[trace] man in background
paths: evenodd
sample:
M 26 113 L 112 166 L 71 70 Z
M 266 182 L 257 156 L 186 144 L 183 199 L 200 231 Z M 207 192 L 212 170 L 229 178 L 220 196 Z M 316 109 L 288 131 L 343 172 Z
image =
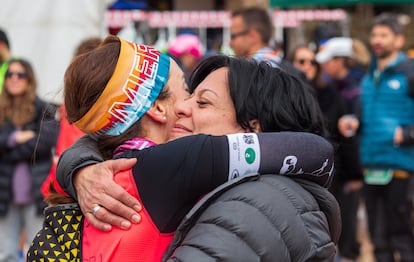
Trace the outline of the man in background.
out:
M 233 12 L 232 14 L 230 30 L 231 35 L 230 38 L 230 46 L 233 50 L 236 56 L 255 60 L 259 62 L 265 61 L 274 67 L 278 67 L 295 74 L 304 77 L 304 74 L 281 56 L 275 49 L 270 47 L 269 44 L 273 35 L 273 25 L 272 20 L 267 10 L 257 7 L 251 7 L 249 8 L 241 9 Z
M 410 217 L 412 209 L 412 201 L 410 195 L 410 184 L 414 171 L 414 145 L 397 144 L 395 139 L 396 131 L 401 127 L 412 125 L 414 121 L 414 86 L 409 76 L 412 69 L 404 70 L 406 64 L 408 60 L 405 54 L 401 51 L 404 45 L 404 37 L 403 28 L 396 17 L 389 14 L 382 14 L 375 19 L 371 30 L 370 43 L 374 56 L 371 66 L 361 82 L 362 93 L 361 98 L 362 113 L 361 122 L 361 161 L 365 171 L 364 177 L 366 190 L 365 200 L 368 218 L 369 231 L 374 248 L 374 252 L 377 262 L 394 261 L 394 257 L 397 253 L 401 261 L 414 261 L 414 240 L 412 223 Z
M 335 175 L 330 190 L 334 195 L 340 204 L 342 223 L 342 231 L 338 244 L 339 256 L 343 259 L 340 261 L 355 261 L 360 254 L 360 245 L 357 238 L 357 225 L 358 220 L 357 215 L 360 202 L 360 190 L 363 185 L 363 173 L 360 162 L 359 147 L 359 135 L 349 127 L 344 130 L 336 128 L 341 118 L 339 118 L 331 131 L 337 145 L 338 143 L 335 157 Z M 364 45 L 363 48 L 355 48 L 356 45 L 363 44 L 359 40 L 346 37 L 336 37 L 328 39 L 321 47 L 316 56 L 316 61 L 321 65 L 322 71 L 330 87 L 339 93 L 343 105 L 342 118 L 357 122 L 360 115 L 360 82 L 365 72 L 362 68 L 369 62 L 369 51 Z M 366 57 L 366 63 L 363 65 L 358 63 L 355 58 L 361 57 Z M 324 104 L 336 102 L 335 96 L 331 95 L 330 99 Z M 327 106 L 321 106 L 322 109 Z M 329 116 L 333 115 L 328 113 Z

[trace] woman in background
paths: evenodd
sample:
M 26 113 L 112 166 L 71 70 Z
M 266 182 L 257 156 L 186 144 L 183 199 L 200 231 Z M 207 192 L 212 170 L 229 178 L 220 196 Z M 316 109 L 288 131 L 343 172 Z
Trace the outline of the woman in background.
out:
M 3 91 L 0 96 L 0 231 L 4 237 L 0 238 L 0 261 L 18 261 L 19 239 L 22 231 L 26 230 L 27 248 L 41 226 L 43 221 L 42 211 L 45 206 L 40 190 L 41 185 L 46 178 L 52 165 L 52 149 L 56 144 L 57 123 L 55 119 L 55 107 L 41 100 L 36 94 L 36 81 L 33 69 L 29 62 L 23 59 L 11 59 L 7 70 Z

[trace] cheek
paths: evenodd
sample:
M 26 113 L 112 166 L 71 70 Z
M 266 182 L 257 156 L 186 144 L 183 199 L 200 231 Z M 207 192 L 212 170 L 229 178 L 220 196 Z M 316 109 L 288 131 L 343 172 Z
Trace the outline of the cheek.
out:
M 303 71 L 306 71 L 305 68 L 306 70 L 305 66 L 297 63 L 294 64 L 296 68 L 297 67 L 299 70 Z
M 184 100 L 188 98 L 188 93 L 184 92 L 180 92 L 182 93 L 175 95 L 174 100 L 174 104 L 180 103 L 184 101 Z
M 243 41 L 240 41 L 241 37 L 237 37 L 237 38 L 231 41 L 232 45 L 232 47 L 233 47 L 237 49 L 239 49 L 243 47 L 244 45 Z
M 220 130 L 222 134 L 227 134 L 232 133 L 241 132 L 241 128 L 237 122 L 235 113 L 233 112 L 228 112 L 222 114 L 220 119 L 216 120 L 217 123 L 221 123 L 219 125 Z
M 180 106 L 184 104 L 189 100 L 190 94 L 187 92 L 183 90 L 175 92 L 171 98 L 171 104 L 173 108 L 177 108 L 177 106 Z
M 326 63 L 325 63 L 321 65 L 321 69 L 325 72 L 329 72 L 329 62 L 328 62 Z
M 237 49 L 238 46 L 236 42 L 235 44 L 235 40 L 231 40 L 229 44 L 231 48 L 232 46 L 233 49 Z
M 7 84 L 7 88 L 10 93 L 13 94 L 20 94 L 25 93 L 28 88 L 28 84 L 21 81 L 19 82 L 11 82 Z
M 204 133 L 212 135 L 223 135 L 223 130 L 227 127 L 225 127 L 227 120 L 223 118 L 221 114 L 217 114 L 217 112 L 211 111 L 207 110 L 209 109 L 200 110 L 196 108 L 193 111 L 192 117 L 193 121 L 194 127 L 197 133 Z
M 310 71 L 312 73 L 316 73 L 317 69 L 316 66 L 310 66 L 308 71 Z

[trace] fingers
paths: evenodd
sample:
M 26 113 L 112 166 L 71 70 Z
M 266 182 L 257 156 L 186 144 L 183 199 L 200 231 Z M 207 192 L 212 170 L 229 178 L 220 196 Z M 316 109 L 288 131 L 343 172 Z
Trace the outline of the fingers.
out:
M 105 190 L 109 196 L 120 202 L 112 202 L 104 205 L 114 213 L 125 217 L 129 219 L 137 212 L 141 211 L 141 205 L 136 198 L 127 193 L 123 188 L 117 185 L 111 183 L 106 185 L 111 186 Z M 114 174 L 120 171 L 130 169 L 135 165 L 137 160 L 135 158 L 129 159 L 124 158 L 122 159 L 118 159 L 114 160 L 106 161 L 100 164 L 105 164 L 108 169 Z M 131 211 L 124 207 L 125 206 L 136 211 L 134 214 L 131 214 Z
M 396 145 L 400 145 L 403 141 L 403 132 L 401 127 L 397 127 L 395 130 L 394 135 L 394 144 Z
M 93 201 L 83 201 L 78 203 L 81 207 L 82 211 L 88 219 L 89 223 L 98 229 L 104 231 L 110 231 L 112 228 L 112 226 L 116 226 L 122 229 L 127 229 L 131 227 L 131 222 L 124 218 L 119 216 L 112 213 L 105 207 L 97 204 L 89 204 Z M 95 208 L 99 206 L 101 208 Z M 137 219 L 140 219 L 139 215 Z
M 122 216 L 129 219 L 138 212 L 141 211 L 141 206 L 137 199 L 131 195 L 120 186 L 116 183 L 111 189 L 111 191 L 107 194 L 112 198 L 108 198 L 108 205 L 105 206 L 112 211 L 112 212 Z
M 103 162 L 102 164 L 106 164 L 110 170 L 112 170 L 113 173 L 116 173 L 120 171 L 127 170 L 133 167 L 136 163 L 137 159 L 135 158 L 121 158 L 119 159 L 111 160 Z
M 351 115 L 343 115 L 338 121 L 337 126 L 338 124 L 338 129 L 342 135 L 346 137 L 350 137 L 354 135 L 359 127 L 359 121 L 355 116 Z
M 96 216 L 91 213 L 93 212 L 87 211 L 85 212 L 83 212 L 83 213 L 88 220 L 90 224 L 91 224 L 96 228 L 102 231 L 106 231 L 106 232 L 111 230 L 112 229 L 112 225 L 107 223 L 102 222 L 98 219 L 94 217 Z M 102 212 L 103 208 L 102 207 L 100 211 L 99 209 L 99 213 Z
M 137 213 L 142 209 L 137 199 L 132 196 L 127 192 L 120 186 L 118 184 L 114 183 L 106 193 L 101 195 L 98 203 L 106 208 L 104 210 L 109 212 L 99 212 L 98 218 L 103 222 L 109 223 L 122 228 L 129 227 L 131 222 L 134 223 L 139 223 L 140 219 L 140 215 Z
M 97 228 L 98 229 L 104 231 L 110 231 L 112 228 L 112 226 L 116 226 L 122 229 L 126 229 L 130 228 L 131 224 L 131 222 L 109 212 L 105 207 L 101 207 L 98 211 L 94 213 L 91 211 L 84 212 L 84 213 L 88 220 L 90 224 Z
M 106 208 L 106 207 L 95 204 L 94 203 L 94 207 L 86 210 L 82 210 L 88 219 L 91 224 L 100 230 L 107 231 L 111 230 L 112 225 L 118 227 L 122 229 L 127 229 L 131 227 L 131 222 L 123 217 L 113 213 Z M 126 208 L 121 203 L 114 201 L 115 205 L 120 205 L 116 209 L 130 217 L 134 223 L 138 223 L 141 218 L 134 210 L 128 210 L 128 208 L 124 210 L 121 208 Z M 104 202 L 110 203 L 114 200 L 104 200 Z
M 20 144 L 20 143 L 24 143 L 31 139 L 35 136 L 35 132 L 31 130 L 25 130 L 23 131 L 18 131 L 16 134 L 16 142 Z
M 132 196 L 119 185 L 113 181 L 113 176 L 117 171 L 130 168 L 136 163 L 136 159 L 120 159 L 118 160 L 111 160 L 98 164 L 89 166 L 79 170 L 74 182 L 77 192 L 79 205 L 86 216 L 92 225 L 99 229 L 106 231 L 110 230 L 112 225 L 124 229 L 128 229 L 132 223 L 138 223 L 141 219 L 138 213 L 141 209 L 141 205 L 136 198 Z M 92 211 L 98 205 L 102 207 L 93 214 Z

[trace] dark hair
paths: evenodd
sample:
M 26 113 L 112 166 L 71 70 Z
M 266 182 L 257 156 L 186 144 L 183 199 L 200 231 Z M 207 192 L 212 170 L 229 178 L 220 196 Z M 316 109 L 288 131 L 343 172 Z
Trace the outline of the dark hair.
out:
M 98 37 L 91 37 L 85 39 L 79 43 L 75 50 L 74 56 L 76 56 L 87 52 L 90 51 L 99 46 L 100 43 L 102 43 L 102 39 Z
M 70 124 L 80 119 L 92 106 L 100 96 L 113 73 L 117 62 L 120 50 L 120 42 L 118 38 L 112 36 L 105 39 L 103 43 L 91 52 L 87 52 L 75 57 L 65 72 L 64 81 L 64 101 L 67 112 L 67 118 Z
M 12 121 L 15 126 L 21 126 L 29 122 L 34 119 L 36 112 L 35 106 L 37 83 L 32 65 L 26 60 L 21 58 L 11 58 L 8 63 L 8 69 L 12 64 L 17 63 L 23 67 L 26 74 L 26 78 L 28 85 L 28 87 L 22 98 L 21 102 L 19 106 L 13 106 L 13 97 L 8 91 L 6 87 L 7 83 L 5 80 L 3 90 L 0 95 L 0 123 L 4 123 L 5 119 L 8 118 Z
M 248 29 L 252 28 L 256 30 L 259 34 L 263 43 L 268 44 L 272 36 L 273 30 L 273 24 L 271 18 L 269 14 L 265 9 L 257 7 L 248 8 L 237 10 L 232 13 L 232 17 L 238 16 L 242 17 L 244 22 Z
M 121 44 L 119 38 L 115 36 L 107 36 L 99 46 L 89 51 L 75 57 L 65 72 L 64 81 L 64 101 L 69 123 L 75 122 L 85 115 L 97 100 L 104 90 L 114 71 L 119 57 Z M 125 141 L 133 138 L 142 132 L 140 122 L 139 120 L 133 125 L 129 129 L 119 136 L 112 136 L 100 135 L 97 140 L 99 149 L 106 160 L 111 158 L 114 149 Z M 169 89 L 164 87 L 157 99 L 166 99 L 169 95 Z
M 379 15 L 374 19 L 372 27 L 374 27 L 380 25 L 385 26 L 391 29 L 392 32 L 397 35 L 402 35 L 404 32 L 403 27 L 399 21 L 396 15 L 391 13 L 383 13 Z
M 223 67 L 229 67 L 228 77 L 228 81 L 231 97 L 235 107 L 237 121 L 242 128 L 253 130 L 248 121 L 256 119 L 259 121 L 263 132 L 289 131 L 298 131 L 309 132 L 325 136 L 325 130 L 323 116 L 318 103 L 310 86 L 299 78 L 284 71 L 278 68 L 275 68 L 264 62 L 258 63 L 253 60 L 247 60 L 240 58 L 221 56 L 215 56 L 204 59 L 194 71 L 190 81 L 190 92 L 192 93 L 203 80 L 213 71 Z
M 302 43 L 300 44 L 299 44 L 295 46 L 291 49 L 286 57 L 286 58 L 289 62 L 293 63 L 296 57 L 298 50 L 299 50 L 303 48 L 310 49 L 307 44 Z
M 6 45 L 9 50 L 10 48 L 9 40 L 5 31 L 1 29 L 0 30 L 0 42 L 6 43 L 4 44 Z

